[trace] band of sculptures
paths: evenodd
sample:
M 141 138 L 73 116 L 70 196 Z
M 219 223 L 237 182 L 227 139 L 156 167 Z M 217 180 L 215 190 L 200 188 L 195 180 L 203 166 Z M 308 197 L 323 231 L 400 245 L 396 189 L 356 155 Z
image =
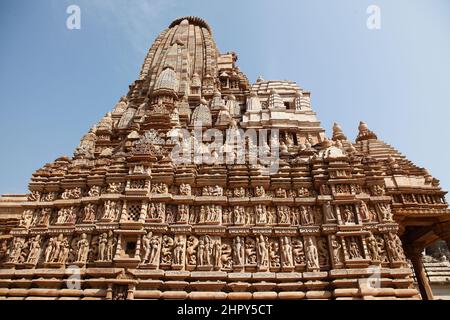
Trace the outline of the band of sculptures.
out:
M 140 235 L 134 238 L 136 246 L 133 258 L 139 257 L 139 268 L 187 270 L 257 271 L 298 270 L 316 271 L 344 267 L 347 261 L 364 261 L 377 264 L 405 264 L 405 257 L 400 240 L 397 235 L 389 203 L 354 200 L 350 203 L 334 205 L 329 200 L 320 205 L 234 205 L 206 204 L 198 205 L 180 204 L 176 205 L 162 202 L 134 202 L 118 200 L 100 200 L 82 205 L 57 208 L 26 209 L 20 224 L 29 234 L 13 237 L 6 264 L 27 267 L 45 266 L 56 267 L 72 264 L 80 266 L 113 264 L 115 258 L 120 257 L 121 237 L 112 231 L 122 223 L 142 223 Z M 303 187 L 296 191 L 279 188 L 268 192 L 260 185 L 253 189 L 237 188 L 225 191 L 218 185 L 193 189 L 188 183 L 178 186 L 178 194 L 188 196 L 195 195 L 219 198 L 225 194 L 234 199 L 244 198 L 282 200 L 303 199 L 296 196 L 312 195 L 314 191 Z M 198 226 L 205 227 L 199 232 L 166 232 L 172 226 Z M 166 194 L 170 191 L 166 184 L 155 184 L 150 190 L 156 194 Z M 375 225 L 379 223 L 390 225 L 386 232 L 377 232 L 364 226 Z M 100 186 L 92 186 L 85 195 L 89 197 L 102 195 Z M 62 192 L 61 198 L 75 195 L 80 198 L 83 190 L 77 189 Z M 108 195 L 110 191 L 121 192 L 117 183 L 112 183 L 104 190 Z M 35 192 L 29 197 L 37 201 L 50 196 Z M 354 233 L 336 232 L 336 226 L 349 227 Z M 74 227 L 91 231 L 73 233 Z M 320 234 L 327 227 L 331 232 Z M 209 234 L 208 227 L 216 227 Z M 105 231 L 101 231 L 101 224 L 106 226 Z

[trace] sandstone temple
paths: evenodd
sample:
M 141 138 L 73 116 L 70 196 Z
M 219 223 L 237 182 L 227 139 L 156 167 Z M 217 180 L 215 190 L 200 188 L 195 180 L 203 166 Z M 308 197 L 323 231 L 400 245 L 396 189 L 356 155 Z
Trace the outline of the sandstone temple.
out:
M 450 246 L 450 212 L 438 180 L 383 141 L 361 121 L 355 141 L 349 140 L 338 123 L 333 126 L 331 135 L 328 139 L 310 104 L 310 93 L 291 81 L 271 81 L 260 78 L 252 85 L 237 65 L 237 56 L 234 52 L 220 53 L 215 44 L 210 26 L 199 17 L 184 17 L 174 21 L 156 38 L 145 59 L 138 79 L 131 84 L 127 93 L 81 140 L 72 157 L 61 157 L 39 169 L 32 175 L 27 196 L 13 195 L 0 197 L 0 297 L 4 299 L 377 299 L 434 299 L 421 257 L 424 247 L 442 239 Z

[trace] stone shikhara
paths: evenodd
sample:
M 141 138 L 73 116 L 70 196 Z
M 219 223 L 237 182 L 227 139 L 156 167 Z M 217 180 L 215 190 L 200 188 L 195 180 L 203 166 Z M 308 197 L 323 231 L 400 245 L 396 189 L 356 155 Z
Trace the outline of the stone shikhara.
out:
M 20 204 L 22 217 L 19 223 L 9 227 L 0 247 L 0 277 L 13 280 L 0 283 L 0 296 L 93 298 L 100 299 L 188 298 L 196 299 L 255 298 L 360 298 L 377 297 L 418 298 L 408 261 L 414 266 L 422 298 L 431 298 L 431 293 L 422 269 L 420 253 L 424 246 L 439 238 L 450 241 L 449 211 L 437 179 L 408 161 L 396 150 L 383 142 L 361 121 L 356 142 L 350 142 L 338 124 L 334 125 L 331 139 L 327 138 L 310 104 L 310 94 L 291 81 L 266 81 L 260 77 L 252 86 L 237 66 L 235 52 L 219 54 L 206 21 L 195 17 L 177 19 L 157 37 L 144 62 L 139 79 L 132 84 L 128 93 L 83 137 L 72 158 L 62 157 L 36 171 L 31 178 L 28 200 Z M 256 135 L 256 144 L 245 137 L 232 143 L 215 144 L 206 132 L 240 131 L 264 130 L 272 135 Z M 268 155 L 276 148 L 276 171 L 267 171 L 264 161 L 251 162 L 249 154 L 255 149 Z M 65 289 L 66 269 L 79 267 L 78 289 Z M 177 158 L 191 153 L 212 158 L 212 163 L 181 161 Z M 219 162 L 220 155 L 230 156 L 232 163 Z M 203 136 L 199 141 L 193 131 L 199 128 Z M 12 283 L 22 277 L 19 290 Z

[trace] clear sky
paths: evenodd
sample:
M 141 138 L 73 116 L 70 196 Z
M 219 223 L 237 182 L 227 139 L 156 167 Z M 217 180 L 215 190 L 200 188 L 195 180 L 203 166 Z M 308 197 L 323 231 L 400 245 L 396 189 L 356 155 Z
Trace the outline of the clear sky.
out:
M 379 138 L 398 149 L 417 165 L 428 168 L 446 190 L 450 188 L 449 150 L 450 88 L 450 0 L 418 0 L 260 1 L 114 0 L 1 0 L 0 8 L 0 193 L 25 193 L 32 173 L 38 168 L 62 155 L 71 156 L 80 139 L 106 112 L 110 111 L 121 96 L 127 93 L 128 86 L 137 78 L 146 53 L 156 36 L 177 17 L 191 15 L 202 17 L 209 22 L 217 45 L 222 52 L 235 51 L 239 56 L 238 64 L 252 84 L 260 74 L 266 79 L 287 79 L 296 81 L 301 87 L 312 92 L 312 104 L 329 137 L 334 120 L 339 122 L 350 140 L 356 138 L 358 122 L 363 119 Z M 77 4 L 81 10 L 81 30 L 66 29 L 67 6 Z M 374 4 L 381 8 L 381 30 L 369 30 L 366 25 L 368 6 Z

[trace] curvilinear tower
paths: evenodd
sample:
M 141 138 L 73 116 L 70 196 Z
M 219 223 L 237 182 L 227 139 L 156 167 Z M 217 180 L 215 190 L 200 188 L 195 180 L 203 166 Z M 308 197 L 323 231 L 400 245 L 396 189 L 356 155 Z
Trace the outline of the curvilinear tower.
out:
M 218 51 L 208 24 L 198 17 L 186 17 L 175 20 L 156 39 L 146 57 L 138 80 L 132 83 L 128 92 L 82 139 L 72 158 L 61 157 L 37 170 L 32 176 L 27 201 L 16 204 L 23 214 L 20 223 L 4 226 L 0 266 L 0 297 L 25 299 L 153 299 L 157 298 L 220 299 L 302 299 L 433 298 L 422 266 L 421 253 L 424 247 L 439 239 L 450 242 L 450 212 L 438 181 L 381 140 L 361 121 L 356 142 L 350 142 L 338 124 L 334 125 L 331 139 L 327 138 L 310 104 L 310 94 L 291 81 L 266 81 L 260 77 L 252 86 L 236 65 L 237 57 L 234 52 L 222 54 Z M 418 285 L 414 285 L 413 271 Z

